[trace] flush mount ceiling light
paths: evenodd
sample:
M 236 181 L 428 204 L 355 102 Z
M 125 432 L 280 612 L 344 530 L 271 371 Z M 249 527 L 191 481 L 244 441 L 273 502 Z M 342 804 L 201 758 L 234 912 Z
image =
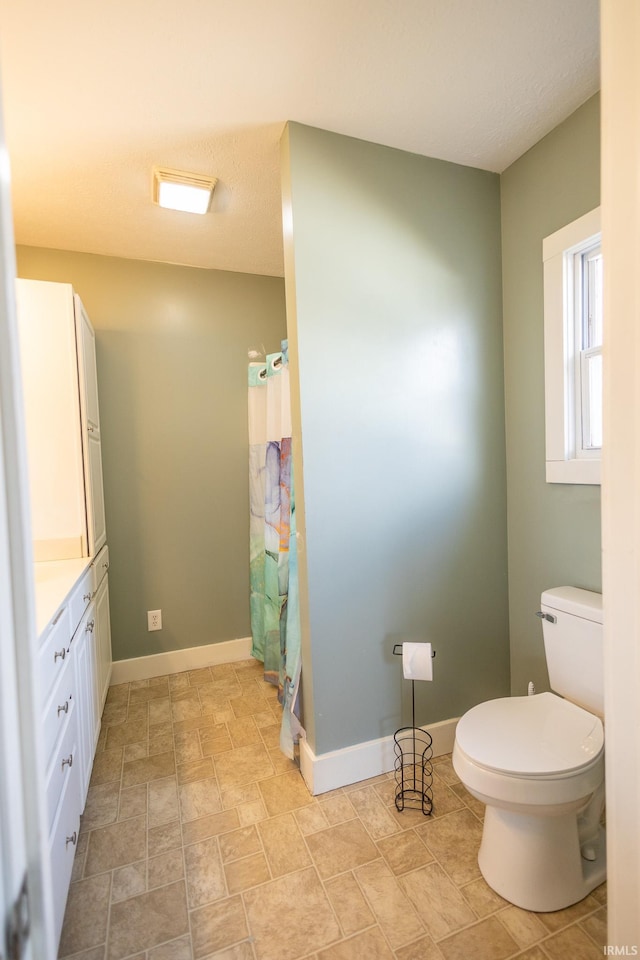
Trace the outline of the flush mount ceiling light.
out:
M 209 211 L 213 193 L 217 179 L 167 168 L 153 167 L 153 201 L 162 207 L 170 209 L 193 213 L 204 214 Z

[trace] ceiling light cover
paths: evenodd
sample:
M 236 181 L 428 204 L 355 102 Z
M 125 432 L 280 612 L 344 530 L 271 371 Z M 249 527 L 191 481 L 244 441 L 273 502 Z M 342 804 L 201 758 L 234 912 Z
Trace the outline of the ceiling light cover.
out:
M 203 214 L 209 212 L 213 191 L 218 179 L 167 168 L 153 167 L 153 201 L 164 208 L 194 213 Z

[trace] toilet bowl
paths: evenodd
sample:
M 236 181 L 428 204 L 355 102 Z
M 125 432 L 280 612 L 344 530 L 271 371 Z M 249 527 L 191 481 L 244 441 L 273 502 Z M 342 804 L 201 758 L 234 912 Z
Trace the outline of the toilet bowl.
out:
M 524 909 L 543 912 L 561 909 L 584 898 L 606 878 L 605 836 L 600 820 L 604 804 L 604 733 L 601 718 L 578 704 L 548 691 L 538 695 L 506 698 L 484 702 L 470 709 L 457 724 L 452 766 L 466 789 L 486 806 L 482 840 L 478 860 L 480 869 L 487 883 L 505 899 Z M 569 625 L 564 618 L 573 616 L 563 596 L 560 611 L 552 590 L 543 596 L 549 622 L 566 634 Z M 566 656 L 571 643 L 562 646 L 562 658 Z M 576 637 L 583 627 L 570 626 Z M 558 588 L 580 594 L 588 593 L 570 588 Z M 557 605 L 548 607 L 549 599 Z

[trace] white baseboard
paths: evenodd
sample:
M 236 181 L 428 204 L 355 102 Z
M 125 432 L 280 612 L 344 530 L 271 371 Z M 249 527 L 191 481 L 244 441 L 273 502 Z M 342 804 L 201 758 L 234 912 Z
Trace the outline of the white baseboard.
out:
M 365 742 L 316 756 L 304 738 L 300 742 L 300 767 L 302 775 L 312 795 L 318 795 L 334 789 L 364 780 L 393 770 L 395 757 L 393 735 L 383 738 Z M 429 725 L 423 728 L 428 731 L 432 738 L 433 757 L 452 753 L 458 717 Z
M 114 685 L 135 680 L 141 680 L 204 667 L 247 659 L 251 658 L 252 637 L 233 640 L 176 650 L 113 662 L 110 684 Z

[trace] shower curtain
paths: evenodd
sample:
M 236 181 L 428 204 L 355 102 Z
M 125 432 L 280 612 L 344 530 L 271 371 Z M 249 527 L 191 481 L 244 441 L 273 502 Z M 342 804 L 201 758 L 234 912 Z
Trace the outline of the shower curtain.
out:
M 297 549 L 292 451 L 288 355 L 286 339 L 280 352 L 267 355 L 265 363 L 249 363 L 249 391 L 250 561 L 250 604 L 253 656 L 264 663 L 264 679 L 278 686 L 278 698 L 283 707 L 280 747 L 288 757 L 293 758 L 293 746 L 302 731 L 299 720 L 300 644 Z

